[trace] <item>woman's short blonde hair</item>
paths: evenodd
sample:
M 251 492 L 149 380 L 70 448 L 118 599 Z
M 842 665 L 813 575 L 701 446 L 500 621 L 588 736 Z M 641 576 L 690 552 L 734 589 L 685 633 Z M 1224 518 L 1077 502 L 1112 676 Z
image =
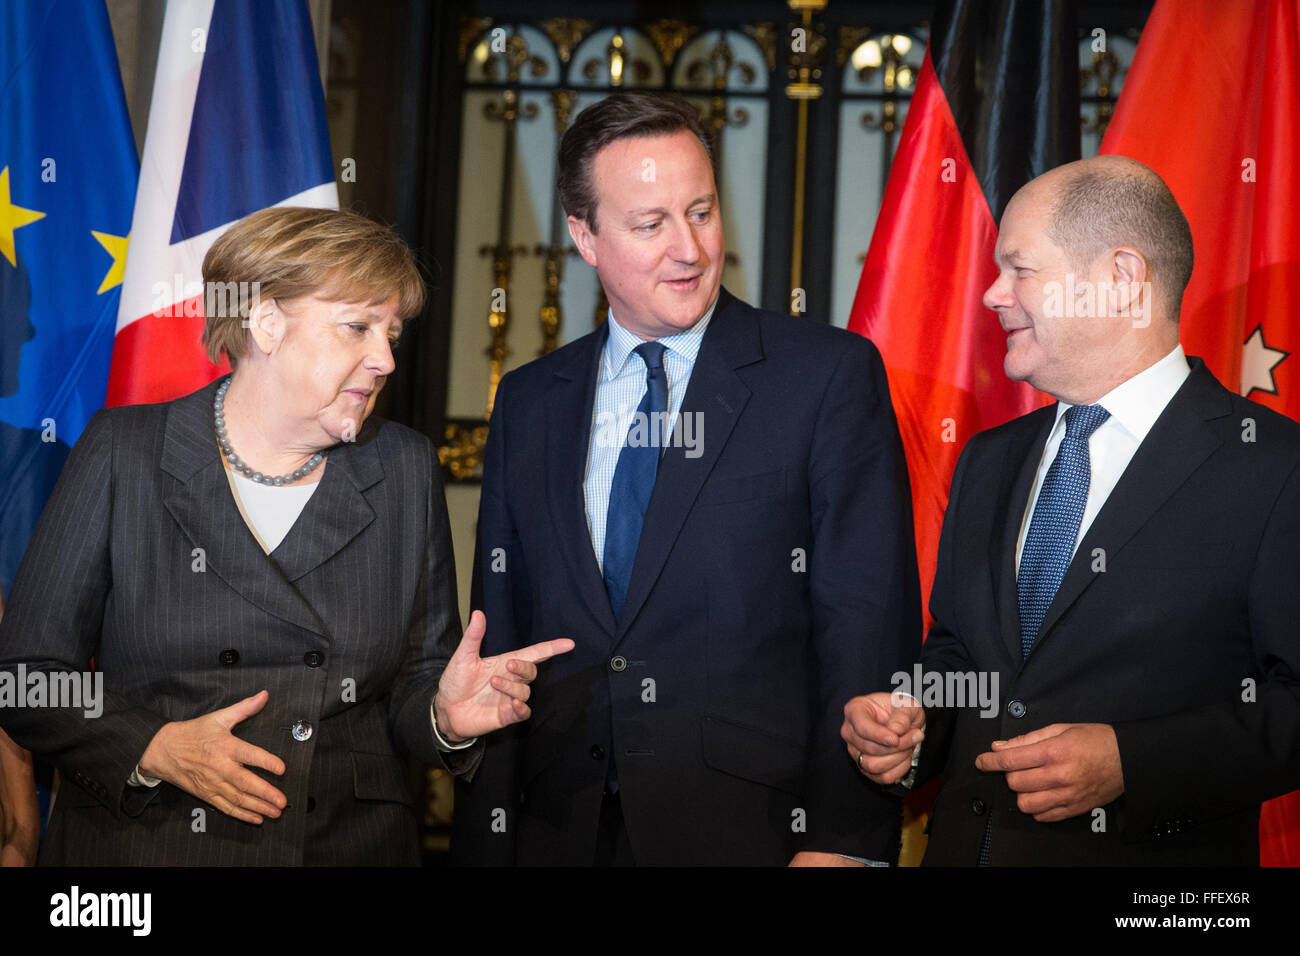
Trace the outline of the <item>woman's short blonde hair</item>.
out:
M 249 215 L 224 232 L 209 249 L 202 264 L 205 323 L 201 340 L 212 363 L 219 363 L 224 352 L 233 368 L 250 351 L 249 332 L 245 324 L 252 301 L 271 299 L 287 301 L 311 294 L 332 301 L 381 303 L 398 296 L 397 317 L 405 319 L 420 314 L 424 304 L 425 284 L 410 248 L 389 228 L 353 212 L 325 209 L 274 206 Z

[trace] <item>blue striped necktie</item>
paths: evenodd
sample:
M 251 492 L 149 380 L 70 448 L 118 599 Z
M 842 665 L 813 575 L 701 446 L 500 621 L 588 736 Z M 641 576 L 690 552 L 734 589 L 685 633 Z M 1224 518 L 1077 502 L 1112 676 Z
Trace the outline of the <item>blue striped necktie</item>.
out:
M 1089 491 L 1090 479 L 1089 440 L 1092 434 L 1110 415 L 1101 405 L 1072 406 L 1065 414 L 1066 433 L 1044 480 L 1022 551 L 1017 582 L 1023 657 L 1028 656 L 1038 636 L 1038 632 L 1072 558 Z
M 666 416 L 668 400 L 667 378 L 663 364 L 664 346 L 657 342 L 645 342 L 634 349 L 647 367 L 647 390 L 638 408 L 617 461 L 610 492 L 603 557 L 604 580 L 616 621 L 623 607 L 644 519 L 655 481 L 663 436 L 659 429 Z
M 1101 405 L 1073 406 L 1065 412 L 1066 433 L 1041 487 L 1021 556 L 1017 582 L 1023 657 L 1028 656 L 1037 638 L 1039 629 L 1072 558 L 1089 491 L 1091 472 L 1089 442 L 1091 435 L 1110 415 Z M 990 806 L 978 853 L 977 866 L 989 866 L 994 810 Z

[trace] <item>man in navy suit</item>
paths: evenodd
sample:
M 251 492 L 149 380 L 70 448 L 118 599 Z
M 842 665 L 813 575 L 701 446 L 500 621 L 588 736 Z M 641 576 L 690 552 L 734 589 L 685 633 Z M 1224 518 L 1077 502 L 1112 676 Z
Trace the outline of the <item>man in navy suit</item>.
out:
M 1179 306 L 1194 263 L 1191 231 L 1169 188 L 1152 170 L 1132 160 L 1107 155 L 1060 167 L 1027 184 L 1007 205 L 995 251 L 1000 275 L 983 297 L 1008 334 L 1005 372 L 1055 396 L 1059 402 L 972 437 L 955 470 L 939 551 L 923 667 L 956 689 L 952 675 L 974 674 L 996 680 L 997 706 L 984 713 L 953 698 L 912 702 L 874 693 L 849 702 L 842 735 L 864 774 L 884 786 L 942 776 L 931 817 L 927 865 L 1257 865 L 1260 803 L 1300 785 L 1300 425 L 1223 388 L 1200 359 L 1186 357 L 1179 342 Z
M 576 248 L 598 274 L 610 302 L 610 318 L 599 330 L 501 379 L 484 464 L 473 604 L 486 612 L 492 652 L 559 635 L 575 638 L 577 650 L 549 665 L 532 689 L 530 726 L 490 740 L 477 779 L 458 789 L 452 848 L 455 861 L 526 865 L 820 864 L 894 860 L 898 852 L 898 800 L 863 780 L 838 743 L 843 703 L 864 688 L 882 688 L 913 659 L 919 635 L 918 589 L 906 467 L 881 359 L 871 342 L 845 331 L 749 307 L 721 288 L 725 243 L 707 137 L 690 105 L 668 97 L 618 93 L 585 110 L 563 137 L 558 186 Z

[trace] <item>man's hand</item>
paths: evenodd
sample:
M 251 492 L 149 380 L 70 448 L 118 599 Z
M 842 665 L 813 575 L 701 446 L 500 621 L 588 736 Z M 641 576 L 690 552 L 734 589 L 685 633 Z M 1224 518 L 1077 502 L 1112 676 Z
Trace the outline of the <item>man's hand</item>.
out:
M 439 732 L 450 742 L 464 741 L 527 719 L 532 713 L 526 702 L 530 694 L 530 684 L 538 675 L 536 664 L 573 649 L 576 643 L 567 638 L 541 642 L 508 654 L 481 659 L 479 653 L 486 630 L 486 621 L 482 611 L 474 611 L 465 634 L 442 675 L 434 703 Z
M 795 854 L 788 866 L 793 867 L 823 867 L 838 866 L 862 867 L 866 865 L 838 854 L 809 851 L 802 851 Z
M 265 815 L 277 819 L 288 801 L 281 791 L 246 768 L 252 765 L 282 776 L 286 767 L 280 758 L 233 735 L 233 727 L 261 710 L 269 698 L 269 692 L 264 690 L 230 706 L 191 720 L 165 724 L 156 734 L 139 763 L 140 772 L 146 776 L 160 778 L 203 800 L 228 815 L 247 823 L 261 824 Z
M 914 699 L 885 692 L 879 692 L 853 698 L 844 706 L 845 720 L 840 731 L 849 753 L 865 776 L 877 784 L 888 785 L 898 782 L 910 772 L 912 751 L 924 738 L 925 712 Z
M 1021 812 L 1032 815 L 1037 822 L 1058 822 L 1108 804 L 1124 792 L 1122 767 L 1115 733 L 1109 724 L 1054 724 L 1006 741 L 992 741 L 992 750 L 977 756 L 976 766 L 980 771 L 1005 771 L 1007 785 L 1018 794 L 1017 805 Z

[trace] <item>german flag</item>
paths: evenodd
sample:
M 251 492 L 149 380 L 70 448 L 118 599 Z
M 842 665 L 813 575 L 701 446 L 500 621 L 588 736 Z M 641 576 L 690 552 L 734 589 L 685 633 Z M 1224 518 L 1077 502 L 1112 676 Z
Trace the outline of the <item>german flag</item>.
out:
M 980 300 L 997 273 L 993 258 L 999 220 L 1010 197 L 1027 182 L 1055 166 L 1081 158 L 1077 18 L 1074 4 L 1060 0 L 946 0 L 940 2 L 853 306 L 849 328 L 871 338 L 883 355 L 906 452 L 913 496 L 919 567 L 926 608 L 934 575 L 939 536 L 953 470 L 962 447 L 973 434 L 1017 417 L 1049 400 L 1027 384 L 1009 380 L 1004 373 L 1005 332 Z
M 927 609 L 952 473 L 965 442 L 978 431 L 1001 424 L 1049 401 L 1047 396 L 1004 375 L 1005 336 L 994 314 L 982 306 L 982 294 L 998 275 L 993 258 L 999 220 L 1009 199 L 1025 183 L 1055 166 L 1081 158 L 1077 14 L 1073 3 L 1060 0 L 944 0 L 937 5 L 929 40 L 855 298 L 849 328 L 874 340 L 885 362 L 908 463 L 926 627 L 932 623 Z M 933 784 L 907 800 L 901 864 L 917 864 L 924 850 L 923 814 L 933 795 Z

